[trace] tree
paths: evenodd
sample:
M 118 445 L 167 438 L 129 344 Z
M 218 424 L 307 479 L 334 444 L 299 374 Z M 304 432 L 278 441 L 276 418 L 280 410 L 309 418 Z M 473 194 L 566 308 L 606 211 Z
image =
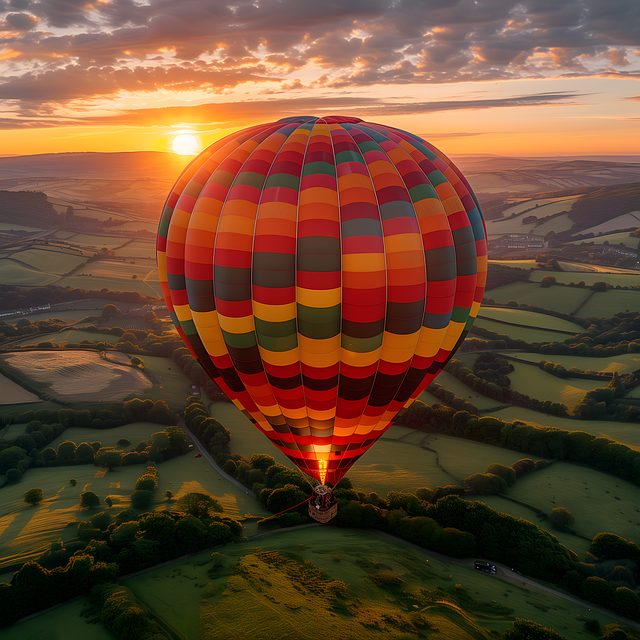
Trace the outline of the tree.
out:
M 57 448 L 57 462 L 60 464 L 69 464 L 75 461 L 75 453 L 76 447 L 75 443 L 69 440 L 66 440 L 59 444 Z
M 40 503 L 43 499 L 43 490 L 40 488 L 33 488 L 29 490 L 24 494 L 24 501 L 28 504 L 30 504 L 34 506 Z
M 18 468 L 21 462 L 27 460 L 27 452 L 21 448 L 16 446 L 12 446 L 0 451 L 0 473 L 6 473 L 7 469 Z
M 172 501 L 173 497 L 173 495 L 172 491 L 168 490 L 164 494 L 168 502 Z
M 113 504 L 113 501 L 111 497 L 109 496 L 108 495 L 105 499 L 105 503 L 109 509 L 110 508 L 111 508 Z
M 75 457 L 77 461 L 82 464 L 90 464 L 94 459 L 94 451 L 90 444 L 86 442 L 81 442 L 75 450 Z
M 100 500 L 98 496 L 94 492 L 90 491 L 86 491 L 81 494 L 80 499 L 80 504 L 82 508 L 92 509 L 100 504 Z
M 114 448 L 102 447 L 95 453 L 94 462 L 95 466 L 106 467 L 111 471 L 116 467 L 122 465 L 122 452 Z
M 153 492 L 149 490 L 143 489 L 136 489 L 131 495 L 131 503 L 133 508 L 140 510 L 148 509 L 150 507 L 153 500 Z
M 184 512 L 199 518 L 207 517 L 210 511 L 217 512 L 223 512 L 222 506 L 216 499 L 206 494 L 195 492 L 185 494 L 177 502 L 178 507 L 184 511 Z
M 512 628 L 506 631 L 502 636 L 502 640 L 566 640 L 565 638 L 552 629 L 541 625 L 532 621 L 521 619 L 516 619 L 513 624 Z
M 550 516 L 550 520 L 554 528 L 562 531 L 568 529 L 575 521 L 574 517 L 569 510 L 563 507 L 556 507 L 552 509 Z

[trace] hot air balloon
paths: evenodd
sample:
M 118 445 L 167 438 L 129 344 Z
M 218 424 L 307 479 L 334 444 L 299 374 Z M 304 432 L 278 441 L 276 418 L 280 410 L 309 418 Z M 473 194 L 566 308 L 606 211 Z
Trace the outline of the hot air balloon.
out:
M 226 395 L 303 473 L 319 482 L 309 506 L 310 515 L 324 522 L 336 513 L 331 489 L 388 428 L 396 414 L 415 400 L 443 368 L 463 340 L 479 310 L 486 279 L 487 261 L 486 233 L 478 201 L 460 170 L 442 153 L 420 137 L 392 127 L 341 116 L 319 117 L 299 116 L 247 128 L 219 140 L 196 157 L 177 180 L 163 209 L 157 239 L 157 259 L 160 283 L 172 319 L 185 345 Z

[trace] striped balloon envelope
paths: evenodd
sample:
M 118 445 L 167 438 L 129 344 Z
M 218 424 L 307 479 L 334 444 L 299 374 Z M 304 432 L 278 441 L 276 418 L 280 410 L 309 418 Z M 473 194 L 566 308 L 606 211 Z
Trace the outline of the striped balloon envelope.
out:
M 163 209 L 157 240 L 158 271 L 166 303 L 181 338 L 212 379 L 261 432 L 307 474 L 323 483 L 335 484 L 389 426 L 397 412 L 411 404 L 435 378 L 463 340 L 479 310 L 486 278 L 487 252 L 485 228 L 477 200 L 464 176 L 446 156 L 420 137 L 392 127 L 341 116 L 318 117 L 300 116 L 248 128 L 219 140 L 196 157 L 178 179 Z

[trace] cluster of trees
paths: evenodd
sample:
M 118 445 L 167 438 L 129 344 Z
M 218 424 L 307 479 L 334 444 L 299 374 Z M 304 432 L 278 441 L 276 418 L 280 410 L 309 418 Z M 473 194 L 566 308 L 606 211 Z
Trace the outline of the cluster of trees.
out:
M 96 585 L 113 583 L 118 576 L 145 568 L 184 554 L 239 539 L 242 532 L 241 524 L 212 510 L 199 510 L 197 516 L 179 508 L 169 511 L 136 514 L 130 510 L 123 511 L 115 518 L 105 512 L 95 514 L 85 523 L 78 526 L 81 540 L 66 545 L 61 542 L 54 543 L 48 552 L 38 560 L 25 563 L 14 575 L 10 583 L 0 583 L 0 626 L 7 626 L 22 617 L 90 591 Z M 110 609 L 112 617 L 118 617 L 115 610 Z
M 134 491 L 131 495 L 131 504 L 132 508 L 140 510 L 145 510 L 149 508 L 153 501 L 154 495 L 158 487 L 158 468 L 154 465 L 148 465 L 144 473 L 137 478 Z
M 638 421 L 640 417 L 640 405 L 636 405 L 633 401 L 629 402 L 624 400 L 626 394 L 640 383 L 640 371 L 629 374 L 621 375 L 614 372 L 608 385 L 588 391 L 576 408 L 576 414 L 583 418 L 590 419 L 611 419 L 623 421 Z
M 640 485 L 640 452 L 618 442 L 581 431 L 565 431 L 549 427 L 538 427 L 517 421 L 509 422 L 490 416 L 481 417 L 439 405 L 430 408 L 419 400 L 396 417 L 396 423 L 428 432 L 445 434 L 483 442 L 537 456 L 582 464 Z
M 564 379 L 569 378 L 598 379 L 610 379 L 613 375 L 609 372 L 587 371 L 578 369 L 574 367 L 568 369 L 559 363 L 545 360 L 538 361 L 538 366 L 544 371 L 556 377 Z
M 443 388 L 439 384 L 432 382 L 428 388 L 429 393 L 430 393 L 445 404 L 454 408 L 467 411 L 471 413 L 478 413 L 478 408 L 474 405 L 451 391 Z
M 149 459 L 159 461 L 185 453 L 189 447 L 189 442 L 180 429 L 167 429 L 154 434 L 150 443 L 140 443 L 134 451 L 125 452 L 115 448 L 103 448 L 98 441 L 76 443 L 66 440 L 55 449 L 46 446 L 70 427 L 105 429 L 136 421 L 147 421 L 169 425 L 175 423 L 176 417 L 165 401 L 135 398 L 112 408 L 88 409 L 46 409 L 25 412 L 8 417 L 0 417 L 0 428 L 13 423 L 26 423 L 25 434 L 0 442 L 0 474 L 5 474 L 5 482 L 10 483 L 18 482 L 29 467 L 75 464 L 93 464 L 111 468 L 124 464 L 133 464 L 145 462 Z
M 447 365 L 447 371 L 471 388 L 486 396 L 501 402 L 509 403 L 558 416 L 568 416 L 567 407 L 563 404 L 546 400 L 539 400 L 500 384 L 509 378 L 501 372 L 508 369 L 502 362 L 503 358 L 489 354 L 482 355 L 478 357 L 483 359 L 481 365 L 482 377 L 456 359 L 451 360 Z M 493 365 L 497 369 L 489 369 Z
M 474 374 L 479 377 L 486 380 L 490 380 L 502 387 L 510 387 L 511 383 L 509 376 L 514 370 L 513 366 L 503 355 L 492 353 L 485 353 L 478 356 L 475 360 L 473 367 Z
M 11 323 L 4 321 L 0 321 L 0 336 L 14 338 L 42 333 L 57 331 L 66 324 L 61 319 L 53 318 L 33 322 L 26 318 L 20 318 L 15 323 Z

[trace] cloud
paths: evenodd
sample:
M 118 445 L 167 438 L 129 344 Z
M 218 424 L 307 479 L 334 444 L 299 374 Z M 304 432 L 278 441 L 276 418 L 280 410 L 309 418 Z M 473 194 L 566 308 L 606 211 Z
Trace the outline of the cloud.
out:
M 576 104 L 575 99 L 584 94 L 553 92 L 493 99 L 479 99 L 423 102 L 402 102 L 355 96 L 297 98 L 215 103 L 193 106 L 134 109 L 111 115 L 68 118 L 46 117 L 8 118 L 0 119 L 0 129 L 29 128 L 74 125 L 165 126 L 180 123 L 202 129 L 220 126 L 239 126 L 258 121 L 271 121 L 290 114 L 321 115 L 336 113 L 366 118 L 376 116 L 410 114 L 457 110 L 472 110 L 493 108 L 538 106 L 552 104 Z M 430 137 L 456 137 L 482 135 L 477 133 L 456 132 L 443 134 L 430 134 Z
M 268 80 L 284 89 L 301 84 L 312 89 L 331 89 L 376 84 L 433 83 L 541 77 L 606 75 L 610 77 L 637 77 L 638 43 L 640 39 L 640 2 L 636 0 L 376 0 L 235 0 L 230 4 L 208 0 L 148 0 L 144 3 L 133 0 L 6 0 L 0 3 L 0 17 L 6 29 L 0 33 L 0 47 L 13 53 L 2 74 L 0 98 L 19 101 L 25 113 L 39 105 L 61 104 L 77 98 L 115 95 L 120 91 L 153 91 L 164 82 L 175 91 L 205 88 L 214 91 L 228 90 L 244 82 Z

